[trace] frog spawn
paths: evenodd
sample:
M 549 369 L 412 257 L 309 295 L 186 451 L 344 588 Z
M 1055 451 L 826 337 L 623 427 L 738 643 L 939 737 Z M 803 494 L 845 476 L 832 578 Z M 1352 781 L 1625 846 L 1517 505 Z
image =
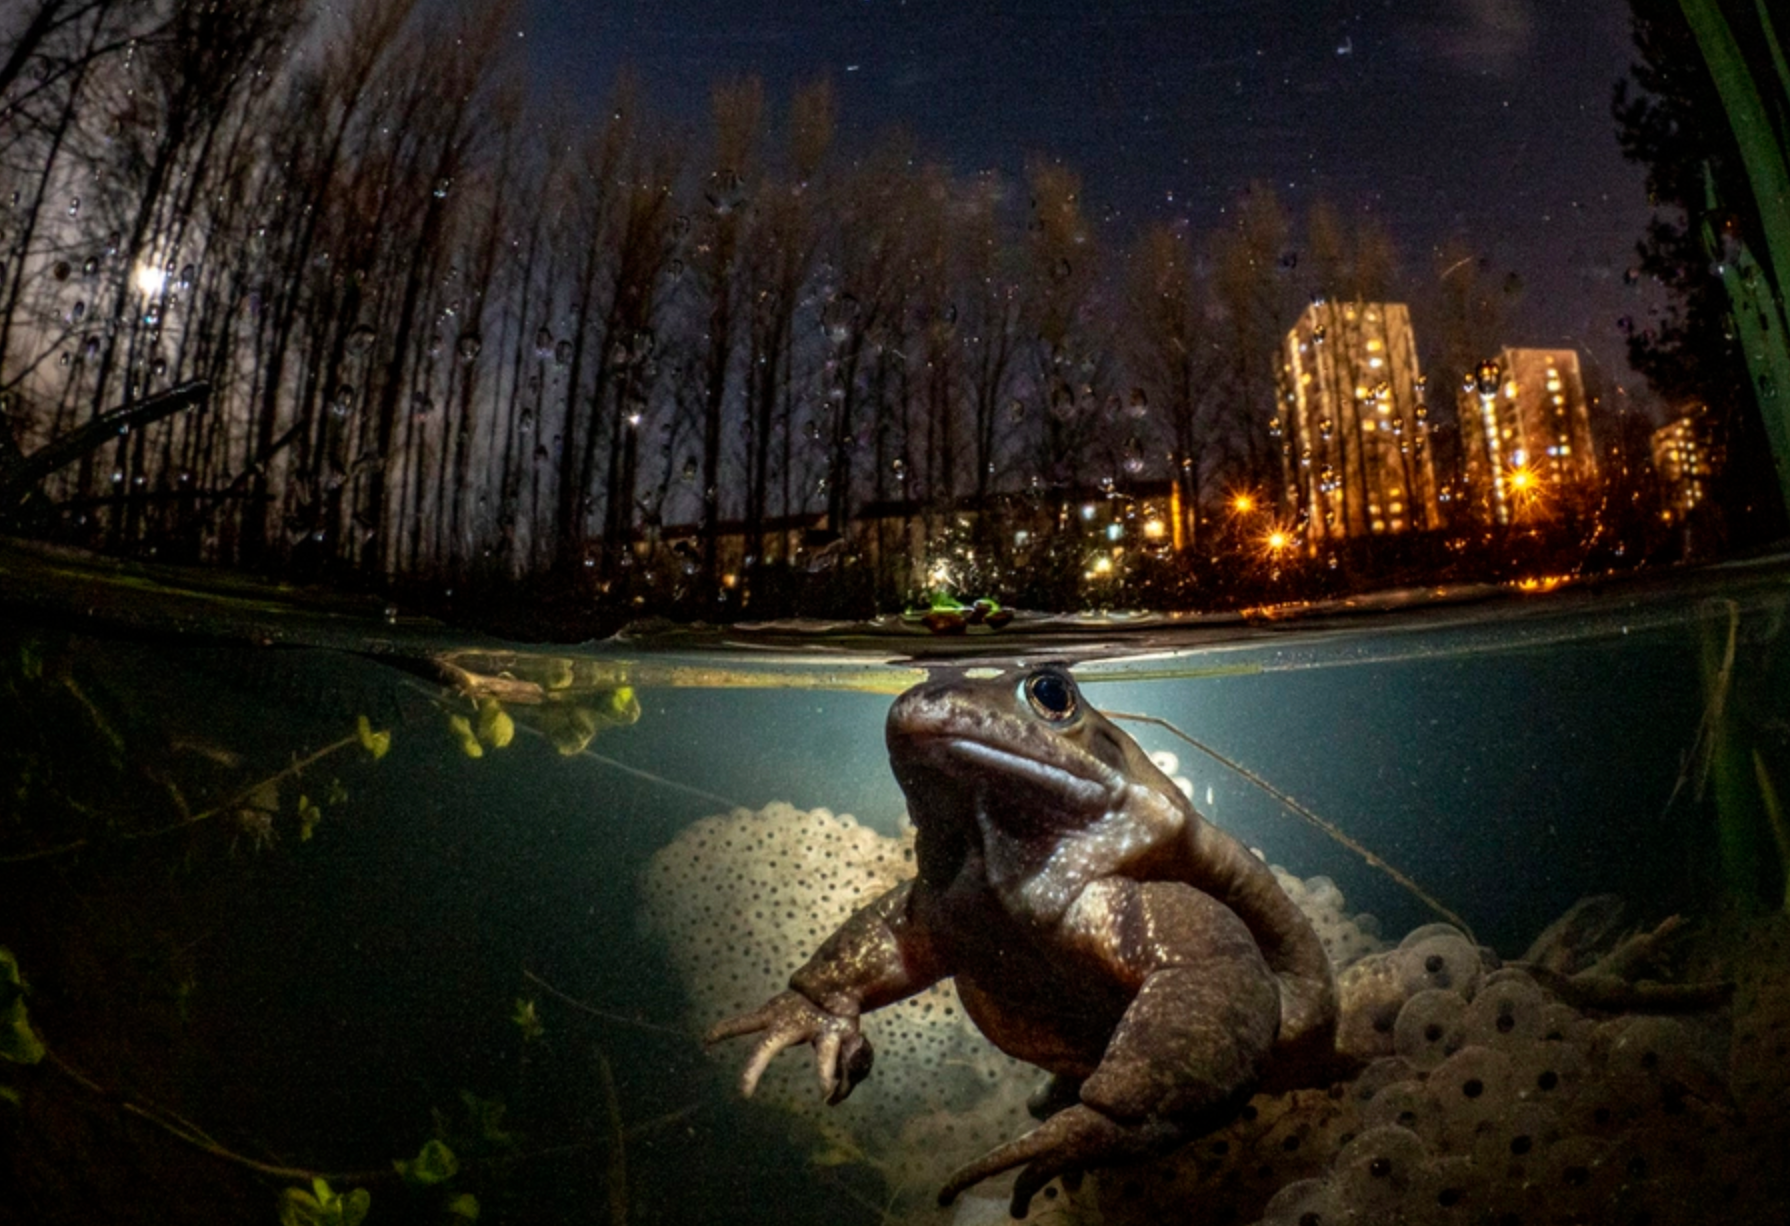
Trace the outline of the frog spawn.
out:
M 1424 928 L 1341 977 L 1344 1032 L 1372 1044 L 1364 1069 L 1322 1096 L 1308 1092 L 1254 1099 L 1246 1116 L 1151 1168 L 1107 1173 L 1099 1179 L 1101 1218 L 1110 1225 L 1159 1221 L 1165 1204 L 1198 1206 L 1202 1221 L 1260 1221 L 1266 1226 L 1330 1226 L 1344 1222 L 1649 1223 L 1783 1219 L 1790 1191 L 1780 1160 L 1790 1042 L 1761 1061 L 1763 1042 L 1790 1040 L 1790 921 L 1779 920 L 1777 944 L 1756 938 L 1741 974 L 1734 1021 L 1735 1049 L 1724 1076 L 1718 1016 L 1590 1016 L 1550 998 L 1527 974 L 1484 955 L 1476 967 L 1452 956 L 1471 944 L 1454 929 Z M 1275 1139 L 1302 1128 L 1306 1138 L 1336 1140 L 1288 1154 Z M 1728 1082 L 1756 1087 L 1755 1099 L 1729 1094 Z M 1455 980 L 1454 987 L 1422 986 L 1442 976 Z M 1754 1036 L 1749 1056 L 1738 1046 L 1743 1036 Z M 1390 1028 L 1372 1024 L 1390 1014 Z
M 691 1029 L 699 1034 L 717 1019 L 750 1011 L 786 986 L 789 975 L 853 912 L 913 873 L 913 831 L 891 839 L 845 815 L 774 803 L 759 811 L 742 809 L 696 822 L 654 856 L 642 879 L 645 929 L 660 941 L 689 1001 Z M 828 1109 L 821 1100 L 811 1056 L 804 1051 L 782 1053 L 768 1068 L 753 1100 L 796 1116 L 817 1163 L 865 1160 L 878 1167 L 903 1198 L 927 1203 L 952 1170 L 1033 1126 L 1025 1102 L 1038 1083 L 1038 1071 L 998 1051 L 968 1021 L 949 982 L 866 1016 L 861 1027 L 875 1049 L 875 1070 L 843 1106 Z M 723 1049 L 717 1061 L 737 1073 L 737 1059 Z
M 1769 1161 L 1790 1123 L 1790 923 L 1781 919 L 1737 933 L 1720 969 L 1741 981 L 1734 1005 L 1732 1061 L 1724 1078 L 1703 1021 L 1634 1015 L 1601 1020 L 1553 1000 L 1520 970 L 1504 967 L 1451 926 L 1426 925 L 1388 949 L 1372 916 L 1349 916 L 1338 888 L 1325 878 L 1299 879 L 1276 868 L 1277 881 L 1312 920 L 1338 967 L 1344 1014 L 1338 1044 L 1364 1066 L 1354 1078 L 1327 1089 L 1256 1097 L 1232 1123 L 1152 1165 L 1101 1173 L 1075 1195 L 1035 1200 L 1032 1221 L 1092 1214 L 1115 1226 L 1197 1209 L 1200 1221 L 1304 1224 L 1387 1220 L 1531 1223 L 1689 1221 L 1718 1212 L 1727 1220 L 1775 1220 L 1790 1197 L 1785 1174 Z M 690 1000 L 692 1031 L 763 1002 L 849 913 L 912 873 L 912 832 L 889 838 L 845 816 L 775 804 L 698 821 L 655 856 L 643 880 L 645 926 L 661 940 Z M 771 1064 L 755 1100 L 787 1112 L 814 1147 L 815 1161 L 865 1160 L 881 1170 L 908 1220 L 936 1220 L 929 1203 L 947 1172 L 1031 1127 L 1023 1102 L 1041 1081 L 1037 1070 L 1002 1055 L 973 1028 L 947 983 L 864 1019 L 877 1054 L 875 1072 L 840 1108 L 824 1108 L 805 1053 L 785 1053 Z M 1005 1211 L 997 1189 L 960 1200 L 955 1221 Z

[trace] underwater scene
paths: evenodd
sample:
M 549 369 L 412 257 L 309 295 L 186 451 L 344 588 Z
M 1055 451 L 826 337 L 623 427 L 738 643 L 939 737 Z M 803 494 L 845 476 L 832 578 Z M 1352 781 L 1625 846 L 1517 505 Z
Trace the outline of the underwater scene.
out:
M 0 1222 L 941 1222 L 1530 1223 L 1780 1220 L 1790 1202 L 1790 916 L 1788 562 L 1782 557 L 1533 598 L 1513 593 L 1191 629 L 1163 619 L 1038 619 L 952 637 L 774 626 L 624 636 L 582 648 L 533 648 L 474 638 L 343 600 L 332 605 L 9 546 L 0 651 Z

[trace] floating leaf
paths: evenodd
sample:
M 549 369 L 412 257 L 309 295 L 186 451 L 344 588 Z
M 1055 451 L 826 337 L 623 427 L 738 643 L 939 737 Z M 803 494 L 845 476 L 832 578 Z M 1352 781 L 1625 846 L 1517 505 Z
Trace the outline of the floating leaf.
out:
M 513 739 L 515 728 L 513 719 L 494 698 L 486 697 L 479 702 L 479 721 L 477 731 L 480 740 L 498 749 L 507 747 Z
M 641 715 L 641 709 L 634 690 L 632 686 L 621 686 L 608 693 L 606 704 L 606 714 L 611 721 L 619 725 L 631 725 L 637 722 Z
M 462 1193 L 449 1202 L 446 1208 L 449 1214 L 463 1219 L 467 1221 L 476 1221 L 479 1215 L 479 1204 L 476 1197 L 470 1193 Z
M 376 761 L 383 758 L 389 751 L 391 744 L 391 732 L 387 730 L 375 731 L 371 728 L 370 721 L 364 714 L 357 719 L 357 736 L 360 742 Z
M 470 723 L 466 716 L 459 714 L 449 715 L 448 723 L 450 730 L 454 733 L 459 742 L 462 752 L 469 758 L 477 759 L 483 756 L 483 748 L 474 732 Z
M 540 726 L 561 756 L 575 756 L 583 751 L 599 731 L 600 721 L 594 712 L 582 707 L 550 706 L 545 709 L 540 718 Z
M 438 1139 L 431 1139 L 422 1146 L 416 1159 L 410 1161 L 394 1160 L 393 1166 L 406 1182 L 419 1186 L 429 1186 L 445 1182 L 458 1173 L 458 1162 L 450 1147 Z

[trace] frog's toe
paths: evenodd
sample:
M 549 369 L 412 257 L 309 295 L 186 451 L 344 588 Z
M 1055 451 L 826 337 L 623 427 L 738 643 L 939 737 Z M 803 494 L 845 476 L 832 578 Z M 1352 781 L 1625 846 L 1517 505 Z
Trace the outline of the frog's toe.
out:
M 983 1180 L 1016 1167 L 1021 1168 L 1013 1189 L 1010 1212 L 1016 1219 L 1024 1216 L 1032 1198 L 1055 1176 L 1077 1176 L 1086 1169 L 1140 1160 L 1172 1149 L 1185 1138 L 1182 1130 L 1162 1120 L 1123 1124 L 1081 1104 L 1060 1111 L 1036 1129 L 992 1151 L 954 1173 L 939 1194 L 939 1204 L 948 1206 L 961 1192 Z

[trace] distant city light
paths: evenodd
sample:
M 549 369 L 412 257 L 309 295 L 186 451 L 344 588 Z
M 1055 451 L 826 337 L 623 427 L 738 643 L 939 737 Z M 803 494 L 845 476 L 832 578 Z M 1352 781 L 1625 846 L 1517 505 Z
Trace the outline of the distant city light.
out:
M 1254 509 L 1255 503 L 1253 497 L 1245 492 L 1235 496 L 1232 501 L 1232 507 L 1238 514 L 1246 514 Z
M 144 262 L 136 267 L 133 279 L 138 290 L 146 296 L 156 296 L 161 293 L 166 282 L 166 270 Z

